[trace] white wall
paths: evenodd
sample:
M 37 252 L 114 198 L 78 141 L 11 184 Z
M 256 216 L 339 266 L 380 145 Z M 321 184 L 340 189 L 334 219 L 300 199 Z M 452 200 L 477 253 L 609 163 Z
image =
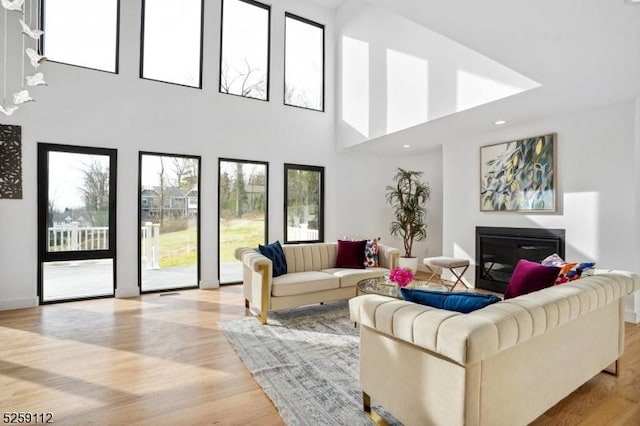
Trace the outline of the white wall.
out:
M 414 126 L 539 86 L 536 82 L 462 45 L 410 20 L 373 5 L 363 0 L 349 0 L 337 11 L 337 76 L 336 130 L 338 147 L 344 148 Z
M 431 197 L 427 204 L 427 240 L 414 242 L 412 254 L 421 260 L 423 257 L 440 255 L 442 246 L 442 152 L 438 149 L 428 155 L 388 157 L 344 152 L 338 156 L 336 169 L 338 170 L 336 209 L 337 237 L 365 238 L 382 237 L 382 244 L 403 248 L 402 240 L 391 236 L 389 232 L 389 225 L 394 219 L 392 209 L 385 201 L 386 186 L 392 184 L 392 179 L 397 167 L 424 172 L 423 181 L 429 183 L 431 190 Z
M 337 177 L 334 138 L 334 11 L 307 1 L 272 0 L 271 69 L 270 102 L 262 102 L 218 93 L 220 2 L 205 1 L 203 90 L 138 79 L 141 1 L 121 1 L 120 74 L 116 75 L 48 62 L 41 67 L 50 86 L 35 90 L 37 102 L 25 106 L 9 118 L 2 116 L 2 123 L 22 125 L 24 198 L 20 200 L 0 200 L 0 309 L 37 305 L 37 243 L 36 162 L 38 142 L 118 148 L 117 201 L 117 296 L 137 295 L 137 183 L 139 150 L 196 155 L 202 155 L 201 194 L 202 254 L 201 277 L 205 285 L 217 283 L 217 162 L 219 157 L 268 161 L 270 177 L 269 240 L 283 238 L 283 162 L 326 166 L 326 239 L 332 238 L 336 233 L 338 219 L 335 215 Z M 284 54 L 284 14 L 285 10 L 326 25 L 326 113 L 288 107 L 282 105 Z M 21 79 L 15 68 L 9 75 L 10 81 Z
M 474 264 L 475 254 L 475 226 L 533 227 L 538 228 L 562 228 L 566 230 L 566 258 L 572 260 L 595 261 L 600 268 L 638 271 L 638 224 L 640 220 L 638 213 L 638 199 L 639 195 L 637 157 L 638 144 L 636 129 L 637 118 L 636 101 L 629 102 L 558 116 L 525 126 L 515 126 L 470 140 L 464 140 L 447 143 L 443 149 L 443 191 L 445 195 L 443 205 L 443 254 L 469 258 Z M 479 146 L 549 133 L 557 132 L 558 211 L 554 214 L 529 214 L 479 211 Z M 640 313 L 639 304 L 632 308 L 632 301 L 628 301 L 628 318 L 635 311 Z M 466 277 L 470 282 L 474 282 L 474 270 L 469 270 Z

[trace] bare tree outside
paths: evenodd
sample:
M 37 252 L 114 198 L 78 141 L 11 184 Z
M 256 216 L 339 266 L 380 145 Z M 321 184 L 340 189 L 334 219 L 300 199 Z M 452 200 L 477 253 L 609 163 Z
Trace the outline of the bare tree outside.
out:
M 223 93 L 264 100 L 268 100 L 269 39 L 270 6 L 241 0 L 223 0 L 221 61 L 219 90 Z
M 264 99 L 266 94 L 265 73 L 258 68 L 253 68 L 245 57 L 242 68 L 230 67 L 228 63 L 224 62 L 221 70 L 220 91 L 224 93 L 240 95 L 240 96 Z
M 285 82 L 285 89 L 284 96 L 285 104 L 297 106 L 312 109 L 322 109 L 322 98 L 316 94 L 312 95 L 310 91 L 292 84 Z
M 178 188 L 188 188 L 194 184 L 192 177 L 197 177 L 197 166 L 192 158 L 182 157 L 172 157 L 172 165 L 174 177 L 174 186 Z
M 165 193 L 165 177 L 164 158 L 160 156 L 160 169 L 158 172 L 159 182 L 160 212 L 159 214 L 160 218 L 160 228 L 163 229 L 164 225 L 164 221 L 165 213 L 164 215 Z
M 90 217 L 91 222 L 93 226 L 108 226 L 109 192 L 109 170 L 107 165 L 97 160 L 93 159 L 91 162 L 85 165 L 82 171 L 83 177 L 83 185 L 79 188 L 84 204 L 87 213 Z

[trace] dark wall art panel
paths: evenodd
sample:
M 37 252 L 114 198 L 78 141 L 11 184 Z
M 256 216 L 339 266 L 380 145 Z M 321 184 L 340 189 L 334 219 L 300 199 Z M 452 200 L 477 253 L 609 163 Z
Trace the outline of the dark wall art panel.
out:
M 22 177 L 21 154 L 21 126 L 9 125 L 0 125 L 0 199 L 22 199 Z

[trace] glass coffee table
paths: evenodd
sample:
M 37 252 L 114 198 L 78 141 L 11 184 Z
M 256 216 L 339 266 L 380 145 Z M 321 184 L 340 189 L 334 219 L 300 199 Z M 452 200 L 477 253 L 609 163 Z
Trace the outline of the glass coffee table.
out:
M 371 278 L 362 280 L 357 283 L 357 295 L 366 294 L 377 294 L 396 298 L 403 299 L 399 286 L 389 281 L 384 277 L 380 277 L 376 278 Z M 417 288 L 441 291 L 448 291 L 448 288 L 444 285 L 424 280 L 415 280 L 405 288 Z

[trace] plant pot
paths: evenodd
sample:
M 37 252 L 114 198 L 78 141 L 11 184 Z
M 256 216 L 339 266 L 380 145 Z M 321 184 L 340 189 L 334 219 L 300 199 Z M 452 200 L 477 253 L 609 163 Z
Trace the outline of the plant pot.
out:
M 418 268 L 418 258 L 416 257 L 399 257 L 398 260 L 398 266 L 401 268 L 407 268 L 411 270 L 414 274 L 417 272 Z

